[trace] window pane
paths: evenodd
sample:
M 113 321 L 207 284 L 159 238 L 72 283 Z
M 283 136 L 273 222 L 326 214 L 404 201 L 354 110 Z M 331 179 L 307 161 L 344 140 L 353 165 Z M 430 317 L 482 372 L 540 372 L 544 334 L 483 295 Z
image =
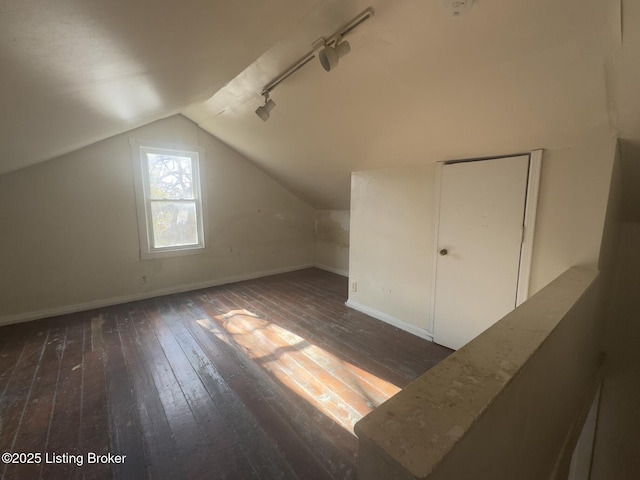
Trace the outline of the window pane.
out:
M 192 158 L 188 156 L 184 156 L 168 154 L 157 154 L 147 152 L 150 193 L 150 199 L 194 199 L 192 164 Z
M 196 206 L 196 202 L 186 202 L 154 201 L 151 205 L 153 227 L 154 243 L 153 248 L 194 245 L 198 244 Z

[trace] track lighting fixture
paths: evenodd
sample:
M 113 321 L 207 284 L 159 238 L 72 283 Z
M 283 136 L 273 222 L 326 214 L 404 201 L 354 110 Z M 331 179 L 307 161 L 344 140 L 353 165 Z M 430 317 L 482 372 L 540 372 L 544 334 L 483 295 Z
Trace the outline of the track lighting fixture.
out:
M 290 67 L 264 87 L 261 94 L 265 99 L 265 104 L 257 108 L 254 112 L 264 121 L 268 121 L 271 111 L 275 106 L 275 102 L 269 98 L 269 93 L 281 83 L 313 59 L 318 48 L 322 48 L 318 55 L 321 64 L 324 70 L 328 72 L 336 67 L 340 58 L 341 58 L 350 52 L 350 44 L 342 38 L 374 15 L 373 9 L 369 7 L 342 27 L 327 39 L 323 37 L 314 42 L 312 50 L 290 66 Z
M 350 52 L 350 44 L 346 41 L 341 41 L 341 37 L 338 37 L 335 42 L 335 46 L 326 46 L 319 54 L 319 60 L 324 70 L 328 72 L 337 66 L 339 59 L 341 58 Z
M 269 93 L 268 91 L 263 94 L 265 98 L 265 104 L 257 108 L 255 112 L 263 121 L 267 121 L 269 119 L 271 110 L 276 106 L 275 102 L 269 98 Z

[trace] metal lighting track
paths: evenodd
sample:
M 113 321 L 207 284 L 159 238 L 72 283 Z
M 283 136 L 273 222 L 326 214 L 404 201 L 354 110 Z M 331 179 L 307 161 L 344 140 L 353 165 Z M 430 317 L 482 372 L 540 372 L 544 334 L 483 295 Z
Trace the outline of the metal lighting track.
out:
M 261 95 L 266 96 L 281 83 L 292 75 L 309 62 L 315 57 L 315 51 L 321 46 L 326 46 L 337 43 L 337 41 L 350 33 L 363 23 L 374 15 L 373 7 L 369 7 L 335 32 L 326 40 L 322 37 L 313 43 L 314 48 L 295 62 L 262 89 Z

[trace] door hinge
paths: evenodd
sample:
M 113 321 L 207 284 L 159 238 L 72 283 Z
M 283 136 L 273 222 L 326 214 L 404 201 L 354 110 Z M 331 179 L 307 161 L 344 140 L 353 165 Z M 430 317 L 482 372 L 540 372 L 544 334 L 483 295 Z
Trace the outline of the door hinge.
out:
M 521 244 L 524 243 L 525 235 L 525 228 L 524 224 L 521 228 Z

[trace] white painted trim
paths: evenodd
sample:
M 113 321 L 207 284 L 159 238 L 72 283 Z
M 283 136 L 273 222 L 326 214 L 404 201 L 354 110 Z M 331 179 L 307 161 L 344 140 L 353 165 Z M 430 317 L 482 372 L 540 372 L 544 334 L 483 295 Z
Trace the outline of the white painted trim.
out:
M 350 276 L 348 270 L 340 269 L 339 269 L 326 265 L 316 263 L 315 262 L 314 267 L 327 271 L 346 277 Z
M 58 307 L 31 312 L 27 312 L 19 314 L 0 316 L 0 326 L 31 321 L 61 315 L 84 311 L 137 301 L 167 295 L 195 290 L 264 277 L 313 267 L 313 264 L 304 264 L 278 269 L 261 271 L 226 277 L 219 279 L 173 287 L 163 289 L 92 301 L 79 304 Z
M 199 146 L 187 146 L 147 142 L 133 138 L 129 138 L 131 152 L 140 248 L 140 257 L 142 261 L 153 259 L 188 255 L 201 254 L 207 251 L 206 229 L 208 224 L 207 213 L 206 189 L 202 188 L 205 176 L 204 168 L 205 160 L 205 149 Z M 195 245 L 154 248 L 153 229 L 151 222 L 151 201 L 149 197 L 149 174 L 146 164 L 147 154 L 151 152 L 182 154 L 191 158 L 193 168 L 192 172 L 194 197 L 191 201 L 195 204 L 196 210 L 197 231 L 199 235 L 199 242 Z
M 433 338 L 431 334 L 425 330 L 414 325 L 382 312 L 352 300 L 346 300 L 345 305 L 391 325 L 405 331 L 424 339 L 431 341 L 433 341 Z
M 434 252 L 432 262 L 432 271 L 430 299 L 430 305 L 428 321 L 428 332 L 432 339 L 433 337 L 434 330 L 435 312 L 436 286 L 437 272 L 437 267 L 438 255 L 437 255 L 439 236 L 440 207 L 441 201 L 441 185 L 443 168 L 446 162 L 437 162 L 436 167 L 436 173 L 434 191 L 434 216 L 433 239 L 433 244 Z
M 518 276 L 518 283 L 516 297 L 516 307 L 520 305 L 528 298 L 534 239 L 537 210 L 542 164 L 542 149 L 535 150 L 530 153 L 529 171 L 526 198 L 524 221 L 524 232 L 520 258 L 520 266 Z

